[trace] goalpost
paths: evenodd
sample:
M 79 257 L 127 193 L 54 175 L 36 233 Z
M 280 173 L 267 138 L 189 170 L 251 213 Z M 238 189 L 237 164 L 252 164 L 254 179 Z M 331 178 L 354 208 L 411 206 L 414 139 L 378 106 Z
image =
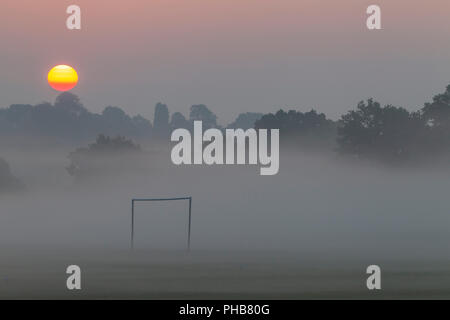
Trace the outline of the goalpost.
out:
M 168 201 L 172 201 L 189 200 L 189 208 L 188 212 L 189 214 L 188 227 L 187 248 L 188 252 L 190 250 L 191 228 L 191 215 L 192 201 L 192 197 L 177 197 L 173 198 L 160 198 L 132 199 L 131 204 L 131 243 L 130 245 L 132 250 L 134 247 L 134 228 L 135 216 L 134 212 L 135 202 L 143 202 Z

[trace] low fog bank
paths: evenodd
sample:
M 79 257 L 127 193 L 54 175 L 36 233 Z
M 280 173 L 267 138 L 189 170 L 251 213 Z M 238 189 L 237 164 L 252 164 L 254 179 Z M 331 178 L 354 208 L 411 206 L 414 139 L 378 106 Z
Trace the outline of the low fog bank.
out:
M 259 166 L 176 166 L 171 164 L 169 148 L 155 145 L 151 148 L 144 146 L 142 154 L 137 158 L 123 158 L 110 174 L 77 181 L 65 170 L 69 164 L 68 153 L 73 150 L 64 149 L 40 151 L 5 151 L 2 156 L 11 166 L 15 175 L 27 183 L 27 191 L 13 195 L 9 194 L 0 196 L 0 242 L 4 251 L 17 250 L 48 251 L 62 249 L 87 250 L 128 250 L 130 242 L 131 198 L 192 196 L 192 250 L 208 252 L 251 252 L 275 258 L 277 252 L 290 252 L 303 257 L 313 256 L 327 258 L 342 257 L 357 258 L 366 257 L 392 259 L 444 259 L 449 253 L 449 240 L 448 190 L 450 186 L 450 170 L 440 169 L 382 167 L 374 164 L 344 161 L 336 157 L 288 152 L 281 153 L 279 174 L 274 176 L 259 176 Z M 141 250 L 183 250 L 186 246 L 188 206 L 187 201 L 165 203 L 140 203 L 136 205 L 136 249 Z

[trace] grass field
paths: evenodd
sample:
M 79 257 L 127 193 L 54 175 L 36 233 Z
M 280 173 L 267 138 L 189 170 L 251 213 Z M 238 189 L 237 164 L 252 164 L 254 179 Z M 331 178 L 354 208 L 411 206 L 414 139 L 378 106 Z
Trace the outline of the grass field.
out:
M 361 260 L 329 259 L 311 257 L 301 257 L 287 253 L 254 253 L 198 252 L 114 251 L 91 251 L 87 253 L 48 252 L 44 254 L 30 253 L 24 254 L 17 251 L 13 254 L 2 255 L 0 267 L 0 299 L 7 299 L 414 299 L 418 298 L 431 299 L 443 299 L 450 298 L 450 261 L 441 262 L 387 261 L 379 264 L 382 270 L 382 291 L 369 291 L 366 287 L 366 278 L 365 269 L 370 263 Z M 78 291 L 69 291 L 66 287 L 66 267 L 72 264 L 80 265 L 82 272 L 82 289 Z

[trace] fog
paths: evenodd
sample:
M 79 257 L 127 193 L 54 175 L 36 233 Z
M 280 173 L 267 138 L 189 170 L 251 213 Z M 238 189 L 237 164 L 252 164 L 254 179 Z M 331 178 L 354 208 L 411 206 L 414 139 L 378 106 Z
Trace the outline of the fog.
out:
M 71 248 L 86 249 L 128 249 L 130 244 L 131 198 L 192 196 L 192 251 L 244 251 L 264 253 L 270 257 L 271 252 L 290 252 L 300 255 L 309 254 L 328 257 L 431 258 L 439 259 L 448 253 L 448 204 L 449 171 L 442 169 L 389 167 L 366 163 L 350 162 L 333 156 L 311 155 L 281 151 L 280 172 L 275 176 L 259 176 L 259 166 L 236 165 L 208 166 L 176 166 L 171 164 L 169 148 L 148 148 L 138 160 L 122 161 L 112 174 L 76 182 L 66 171 L 68 150 L 6 152 L 5 156 L 15 174 L 27 183 L 27 190 L 19 194 L 1 196 L 0 243 L 10 249 L 17 247 L 43 250 Z M 188 212 L 188 201 L 136 204 L 136 248 L 163 250 L 182 250 L 186 247 Z
M 2 157 L 11 165 L 12 173 L 26 183 L 26 191 L 2 195 L 0 199 L 0 276 L 5 279 L 0 294 L 4 298 L 200 298 L 352 298 L 371 297 L 365 287 L 366 267 L 372 263 L 383 266 L 385 289 L 383 297 L 407 297 L 413 292 L 423 297 L 442 297 L 449 284 L 443 280 L 442 273 L 448 264 L 449 220 L 447 203 L 450 171 L 441 168 L 419 167 L 402 168 L 340 158 L 334 154 L 311 154 L 280 149 L 280 172 L 274 176 L 260 176 L 258 166 L 237 165 L 207 166 L 175 166 L 170 163 L 170 147 L 143 144 L 143 154 L 136 158 L 126 156 L 109 163 L 109 174 L 97 175 L 78 181 L 67 173 L 68 154 L 74 148 L 25 149 L 4 149 Z M 135 249 L 130 251 L 131 211 L 131 198 L 192 196 L 192 231 L 191 252 L 186 251 L 188 212 L 188 201 L 135 203 Z M 65 287 L 65 267 L 74 263 L 83 266 L 85 289 L 81 295 L 72 295 Z

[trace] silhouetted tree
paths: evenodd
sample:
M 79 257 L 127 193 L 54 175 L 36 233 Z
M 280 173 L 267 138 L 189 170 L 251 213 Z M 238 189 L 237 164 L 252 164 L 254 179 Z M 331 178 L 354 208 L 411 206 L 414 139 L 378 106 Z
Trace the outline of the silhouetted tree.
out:
M 1 114 L 0 112 L 2 125 L 0 129 L 4 135 L 12 135 L 10 136 L 18 135 L 22 135 L 30 130 L 30 126 L 32 125 L 32 106 L 30 105 L 13 104 L 8 109 L 2 109 Z
M 78 117 L 84 114 L 88 113 L 88 110 L 84 107 L 79 98 L 79 97 L 69 92 L 64 92 L 57 96 L 57 97 L 54 104 L 55 108 L 61 109 L 67 112 L 67 113 L 76 117 Z
M 191 125 L 189 121 L 179 112 L 174 112 L 171 118 L 170 127 L 173 129 L 181 128 L 190 129 Z
M 107 173 L 110 168 L 106 165 L 106 161 L 133 155 L 137 154 L 141 152 L 141 147 L 130 140 L 120 136 L 113 138 L 100 134 L 97 138 L 95 143 L 91 144 L 86 148 L 79 148 L 69 154 L 70 165 L 66 168 L 69 174 L 78 178 L 82 178 L 100 174 Z
M 243 113 L 239 114 L 235 121 L 230 124 L 229 124 L 227 128 L 234 129 L 240 128 L 246 130 L 250 128 L 254 128 L 255 126 L 256 121 L 261 119 L 263 115 L 264 114 L 260 113 L 246 112 L 248 113 Z
M 106 134 L 111 136 L 120 135 L 133 136 L 135 137 L 140 135 L 136 122 L 119 107 L 107 106 L 102 113 L 102 116 L 100 120 L 101 126 L 100 130 Z
M 279 129 L 281 142 L 289 144 L 293 144 L 304 147 L 316 148 L 321 149 L 334 147 L 336 132 L 336 124 L 331 120 L 327 119 L 323 113 L 318 113 L 314 110 L 304 113 L 293 110 L 287 112 L 280 110 L 276 113 L 263 115 L 261 119 L 255 122 L 255 129 Z
M 152 127 L 150 122 L 141 116 L 130 117 L 123 110 L 118 107 L 108 107 L 100 114 L 91 113 L 83 106 L 78 97 L 73 94 L 68 92 L 64 92 L 57 97 L 54 104 L 46 103 L 41 103 L 35 106 L 29 105 L 12 105 L 8 108 L 4 109 L 0 109 L 0 132 L 2 138 L 9 137 L 18 136 L 22 137 L 31 136 L 39 142 L 39 138 L 44 138 L 62 142 L 79 141 L 86 141 L 95 137 L 100 133 L 105 133 L 112 136 L 117 135 L 124 135 L 132 137 L 150 137 L 152 132 Z
M 429 152 L 442 152 L 450 150 L 450 84 L 444 93 L 434 96 L 432 103 L 426 103 L 420 112 L 422 118 L 426 125 L 426 145 Z
M 169 134 L 170 129 L 169 126 L 169 113 L 168 109 L 166 105 L 161 103 L 157 103 L 155 107 L 154 118 L 154 124 L 153 126 L 155 134 L 159 137 L 167 137 Z
M 418 113 L 410 113 L 403 108 L 396 107 L 389 105 L 381 108 L 380 104 L 372 99 L 368 99 L 367 102 L 361 101 L 358 105 L 356 110 L 352 110 L 342 116 L 338 130 L 338 138 L 339 150 L 344 153 L 371 158 L 380 158 L 385 160 L 404 159 L 414 154 L 415 144 L 423 128 L 423 123 Z
M 450 84 L 443 93 L 437 95 L 418 112 L 409 112 L 405 109 L 389 105 L 381 107 L 379 103 L 371 99 L 359 103 L 357 107 L 343 115 L 338 123 L 327 119 L 325 115 L 314 110 L 306 112 L 280 110 L 274 114 L 242 113 L 227 127 L 247 129 L 253 126 L 257 129 L 280 129 L 280 138 L 282 143 L 304 148 L 334 149 L 337 142 L 339 152 L 363 157 L 387 160 L 394 160 L 417 158 L 426 155 L 431 158 L 441 153 L 450 153 Z M 204 129 L 220 128 L 217 123 L 217 116 L 203 104 L 191 106 L 188 121 L 179 111 L 173 114 L 169 124 L 169 111 L 166 105 L 159 103 L 155 106 L 154 126 L 146 119 L 139 115 L 130 118 L 120 107 L 109 106 L 100 114 L 93 113 L 86 109 L 77 96 L 69 92 L 64 92 L 57 97 L 54 104 L 45 102 L 36 105 L 14 104 L 8 108 L 0 109 L 0 138 L 4 142 L 11 143 L 13 137 L 19 137 L 18 141 L 35 141 L 29 137 L 50 139 L 51 143 L 58 142 L 62 143 L 88 141 L 101 133 L 111 136 L 126 136 L 134 139 L 154 136 L 166 139 L 170 134 L 170 129 L 181 128 L 192 129 L 193 121 L 202 120 Z
M 12 174 L 9 164 L 3 159 L 0 158 L 0 194 L 15 192 L 22 191 L 25 189 L 25 185 L 17 178 Z
M 205 129 L 213 128 L 217 128 L 217 116 L 204 105 L 200 104 L 201 105 L 192 105 L 190 111 L 190 120 L 191 122 L 198 121 L 202 121 L 203 127 Z
M 152 129 L 152 125 L 150 121 L 138 114 L 138 115 L 133 117 L 132 120 L 133 125 L 135 129 L 136 129 L 140 136 L 145 136 L 149 135 Z

